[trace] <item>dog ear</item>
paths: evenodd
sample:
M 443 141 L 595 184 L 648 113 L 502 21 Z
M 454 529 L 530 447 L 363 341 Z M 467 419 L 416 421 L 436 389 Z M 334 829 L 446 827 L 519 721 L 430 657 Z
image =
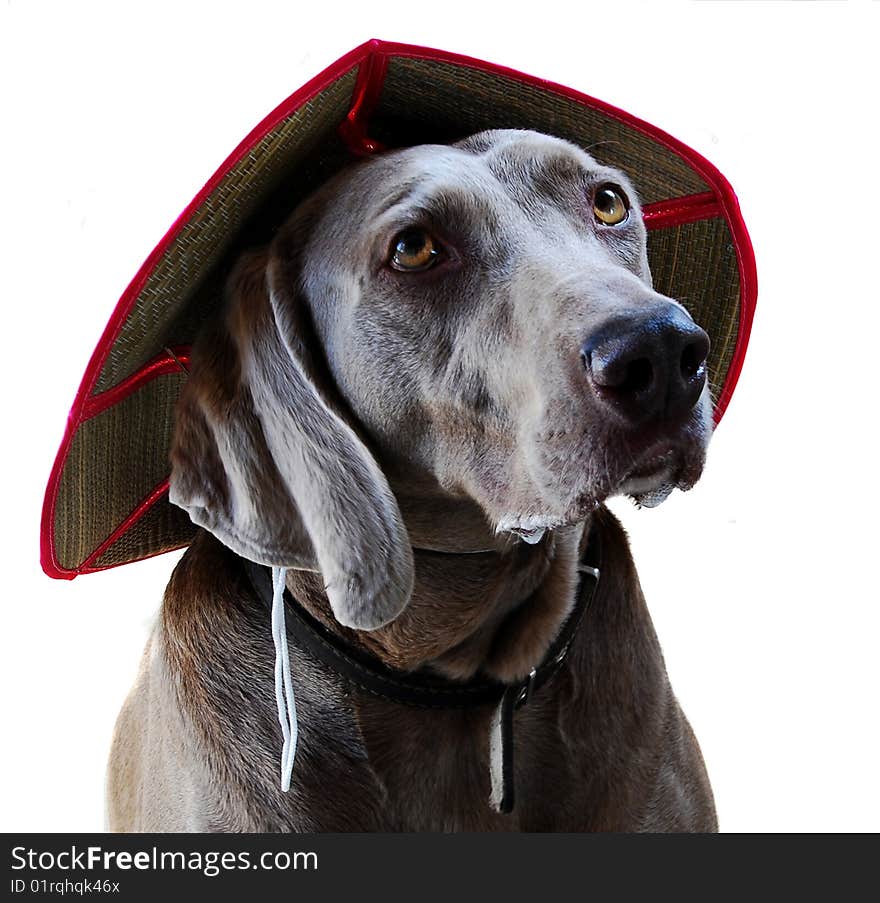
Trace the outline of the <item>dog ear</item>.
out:
M 413 587 L 412 548 L 395 498 L 377 463 L 351 427 L 333 410 L 318 381 L 308 345 L 311 327 L 296 285 L 273 285 L 271 258 L 266 251 L 245 257 L 229 279 L 226 315 L 212 331 L 202 336 L 193 351 L 191 375 L 180 398 L 171 459 L 170 501 L 186 510 L 194 521 L 242 556 L 269 566 L 319 568 L 335 616 L 342 625 L 369 631 L 393 620 L 407 604 Z

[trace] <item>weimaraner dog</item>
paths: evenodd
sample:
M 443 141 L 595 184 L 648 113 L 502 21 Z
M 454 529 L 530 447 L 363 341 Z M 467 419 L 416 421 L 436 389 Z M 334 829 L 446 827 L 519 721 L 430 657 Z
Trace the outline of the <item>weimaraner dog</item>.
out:
M 626 176 L 565 141 L 525 130 L 485 131 L 451 146 L 419 146 L 378 155 L 346 169 L 297 208 L 267 248 L 247 253 L 229 279 L 225 309 L 197 340 L 177 416 L 170 497 L 202 528 L 173 573 L 136 685 L 119 716 L 108 773 L 108 825 L 122 831 L 714 831 L 717 817 L 700 749 L 671 689 L 623 530 L 602 502 L 620 494 L 649 507 L 694 484 L 702 470 L 713 421 L 705 371 L 709 340 L 679 303 L 652 290 L 640 204 Z M 455 688 L 477 680 L 527 688 L 585 590 L 582 563 L 594 541 L 601 547 L 601 574 L 564 657 L 513 719 L 515 804 L 505 812 L 490 804 L 494 703 L 434 708 L 408 704 L 367 689 L 289 636 L 299 733 L 291 788 L 279 786 L 280 730 L 273 679 L 274 652 L 269 612 L 243 559 L 287 567 L 288 608 L 301 610 L 359 660 Z

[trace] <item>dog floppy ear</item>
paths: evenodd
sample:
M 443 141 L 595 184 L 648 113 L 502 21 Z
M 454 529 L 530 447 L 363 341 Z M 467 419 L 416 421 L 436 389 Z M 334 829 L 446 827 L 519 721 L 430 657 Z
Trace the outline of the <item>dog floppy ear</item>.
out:
M 226 315 L 194 348 L 191 374 L 179 401 L 171 461 L 170 501 L 186 510 L 193 520 L 243 557 L 271 566 L 319 568 L 334 615 L 341 624 L 358 629 L 374 629 L 394 619 L 408 603 L 413 584 L 412 551 L 398 505 L 379 466 L 358 436 L 331 407 L 319 386 L 306 338 L 311 328 L 296 286 L 270 286 L 270 256 L 266 252 L 246 256 L 229 279 Z

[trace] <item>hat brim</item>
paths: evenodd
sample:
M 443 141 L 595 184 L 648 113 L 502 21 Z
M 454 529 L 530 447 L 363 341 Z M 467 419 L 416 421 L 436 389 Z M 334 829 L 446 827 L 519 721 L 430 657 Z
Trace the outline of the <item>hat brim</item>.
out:
M 730 401 L 745 357 L 757 295 L 754 255 L 734 191 L 718 170 L 698 153 L 654 126 L 580 92 L 482 61 L 432 49 L 372 40 L 351 51 L 283 101 L 234 150 L 169 229 L 123 293 L 95 349 L 78 390 L 47 487 L 41 527 L 41 563 L 48 576 L 65 579 L 145 558 L 187 545 L 196 531 L 186 513 L 167 502 L 169 455 L 176 401 L 187 375 L 188 350 L 202 321 L 219 299 L 226 274 L 243 248 L 265 242 L 298 201 L 360 153 L 427 142 L 446 143 L 487 128 L 529 128 L 566 138 L 588 149 L 599 161 L 625 170 L 639 191 L 649 234 L 649 259 L 656 289 L 682 300 L 713 341 L 709 367 L 716 423 Z

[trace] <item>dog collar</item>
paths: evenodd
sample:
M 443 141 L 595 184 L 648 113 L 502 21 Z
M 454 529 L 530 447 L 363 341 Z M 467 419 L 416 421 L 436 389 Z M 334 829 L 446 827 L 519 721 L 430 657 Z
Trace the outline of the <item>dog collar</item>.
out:
M 578 565 L 580 577 L 573 608 L 544 658 L 524 680 L 509 684 L 489 679 L 476 678 L 466 682 L 453 681 L 421 672 L 407 672 L 390 667 L 373 655 L 350 645 L 305 610 L 285 587 L 283 591 L 284 659 L 287 655 L 286 635 L 292 637 L 296 645 L 366 692 L 396 703 L 427 709 L 451 709 L 495 705 L 489 739 L 491 791 L 490 803 L 497 812 L 508 813 L 513 810 L 515 799 L 514 776 L 514 715 L 560 670 L 600 580 L 601 542 L 596 526 L 591 529 L 586 549 Z M 242 559 L 245 571 L 256 593 L 273 615 L 273 631 L 277 626 L 274 608 L 275 588 L 271 568 Z M 289 728 L 282 716 L 285 740 L 284 760 L 289 773 L 295 741 L 295 712 L 290 684 L 287 708 L 291 716 Z M 284 692 L 276 688 L 280 698 Z M 279 700 L 279 712 L 284 708 Z

